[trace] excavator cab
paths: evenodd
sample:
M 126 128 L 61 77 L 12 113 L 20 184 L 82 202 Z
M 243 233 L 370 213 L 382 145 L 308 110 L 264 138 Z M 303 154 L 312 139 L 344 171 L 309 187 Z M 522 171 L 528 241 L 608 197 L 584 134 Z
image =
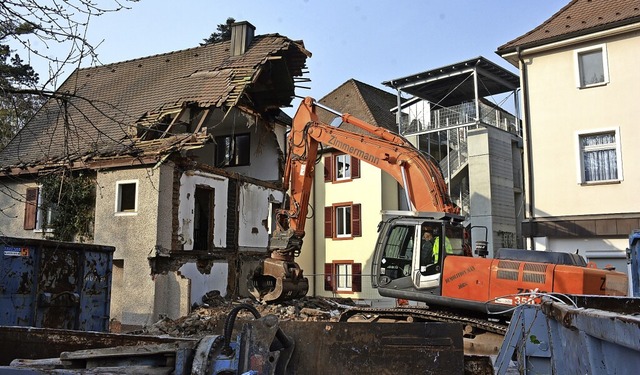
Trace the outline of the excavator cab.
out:
M 381 222 L 378 239 L 372 265 L 372 286 L 377 289 L 381 295 L 397 298 L 416 300 L 415 296 L 426 292 L 430 294 L 439 295 L 440 291 L 442 269 L 445 258 L 449 255 L 465 255 L 466 251 L 464 228 L 461 218 L 457 215 L 438 213 L 415 213 L 411 212 L 410 215 L 398 214 L 390 216 Z

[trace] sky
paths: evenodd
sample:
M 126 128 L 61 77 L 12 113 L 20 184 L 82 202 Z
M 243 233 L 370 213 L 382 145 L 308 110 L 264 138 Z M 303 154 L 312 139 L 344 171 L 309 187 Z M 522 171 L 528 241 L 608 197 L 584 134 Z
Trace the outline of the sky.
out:
M 226 0 L 141 0 L 136 3 L 127 3 L 131 9 L 110 13 L 91 19 L 88 29 L 88 39 L 93 45 L 100 44 L 97 50 L 101 63 L 106 64 L 195 47 L 231 16 L 237 21 L 248 21 L 256 27 L 255 35 L 277 33 L 294 40 L 302 40 L 312 56 L 307 62 L 309 83 L 303 84 L 311 89 L 296 89 L 296 95 L 320 99 L 349 79 L 354 79 L 391 92 L 382 82 L 481 56 L 517 74 L 517 69 L 495 54 L 495 50 L 501 45 L 529 31 L 543 22 L 567 4 L 570 0 L 447 0 L 443 1 L 423 0 Z M 46 65 L 31 61 L 36 71 L 43 75 L 47 73 Z M 65 71 L 64 78 L 73 71 L 71 67 Z

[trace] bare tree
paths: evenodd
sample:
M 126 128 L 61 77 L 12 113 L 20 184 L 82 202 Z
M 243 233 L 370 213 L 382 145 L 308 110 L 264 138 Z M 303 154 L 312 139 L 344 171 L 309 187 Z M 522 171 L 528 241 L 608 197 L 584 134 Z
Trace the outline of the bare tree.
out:
M 39 111 L 49 111 L 53 117 L 63 118 L 69 134 L 74 134 L 74 116 L 81 118 L 87 117 L 86 113 L 75 111 L 73 115 L 67 109 L 73 106 L 72 99 L 86 100 L 76 95 L 76 89 L 56 92 L 58 82 L 66 72 L 87 65 L 97 65 L 99 61 L 96 49 L 103 40 L 90 40 L 87 36 L 91 21 L 96 17 L 129 8 L 126 3 L 134 3 L 139 0 L 0 0 L 0 150 L 7 146 L 6 150 L 13 146 L 8 141 Z M 65 180 L 65 189 L 60 187 L 58 191 L 81 191 L 83 199 L 90 196 L 91 189 L 66 189 L 75 176 L 62 169 L 60 181 L 50 178 L 50 186 L 61 186 Z M 2 181 L 0 193 L 18 202 L 26 202 L 25 193 L 13 189 Z M 87 219 L 82 226 L 67 228 L 72 231 L 54 233 L 57 238 L 70 239 L 76 233 L 86 229 Z M 31 67 L 37 62 L 47 66 L 47 71 L 38 73 Z M 0 208 L 0 215 L 10 216 L 5 211 L 16 204 Z M 64 205 L 59 194 L 50 203 Z M 72 205 L 63 213 L 75 210 Z M 66 222 L 78 222 L 67 217 Z M 43 208 L 47 207 L 47 202 L 43 201 Z M 20 179 L 9 175 L 9 179 Z M 78 179 L 82 183 L 86 184 L 84 180 Z
M 87 31 L 93 18 L 108 13 L 128 9 L 126 3 L 136 2 L 139 0 L 3 0 L 0 4 L 0 97 L 0 148 L 5 145 L 8 139 L 15 134 L 42 104 L 45 98 L 52 96 L 59 79 L 67 67 L 79 67 L 82 62 L 93 64 L 99 62 L 96 48 L 102 41 L 91 41 L 87 39 Z M 37 60 L 46 61 L 49 71 L 39 75 L 33 69 L 31 63 Z M 19 54 L 25 54 L 27 58 L 26 63 Z

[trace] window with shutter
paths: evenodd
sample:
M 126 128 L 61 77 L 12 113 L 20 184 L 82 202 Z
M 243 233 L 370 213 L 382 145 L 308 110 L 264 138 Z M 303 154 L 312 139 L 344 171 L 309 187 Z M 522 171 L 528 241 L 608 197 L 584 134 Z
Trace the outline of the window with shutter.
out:
M 362 236 L 361 213 L 361 204 L 345 203 L 339 203 L 329 207 L 325 207 L 324 228 L 325 238 L 345 239 L 349 239 Z
M 325 290 L 332 290 L 339 293 L 362 292 L 362 263 L 355 263 L 351 260 L 339 260 L 332 263 L 325 263 Z
M 37 214 L 37 205 L 39 192 L 39 188 L 28 188 L 26 191 L 25 207 L 24 228 L 26 230 L 32 230 L 36 228 Z
M 360 178 L 360 160 L 352 156 L 345 154 L 335 154 L 335 155 L 324 157 L 324 182 L 345 182 L 356 178 Z

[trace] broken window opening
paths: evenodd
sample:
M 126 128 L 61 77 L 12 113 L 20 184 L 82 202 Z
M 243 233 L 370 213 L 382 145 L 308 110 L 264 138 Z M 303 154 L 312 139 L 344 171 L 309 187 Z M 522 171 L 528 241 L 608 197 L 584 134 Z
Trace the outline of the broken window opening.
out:
M 214 219 L 215 200 L 215 190 L 207 186 L 196 186 L 194 197 L 195 202 L 194 215 L 194 250 L 213 250 Z
M 250 134 L 244 134 L 221 136 L 215 137 L 216 146 L 215 163 L 216 167 L 246 166 L 250 164 Z

